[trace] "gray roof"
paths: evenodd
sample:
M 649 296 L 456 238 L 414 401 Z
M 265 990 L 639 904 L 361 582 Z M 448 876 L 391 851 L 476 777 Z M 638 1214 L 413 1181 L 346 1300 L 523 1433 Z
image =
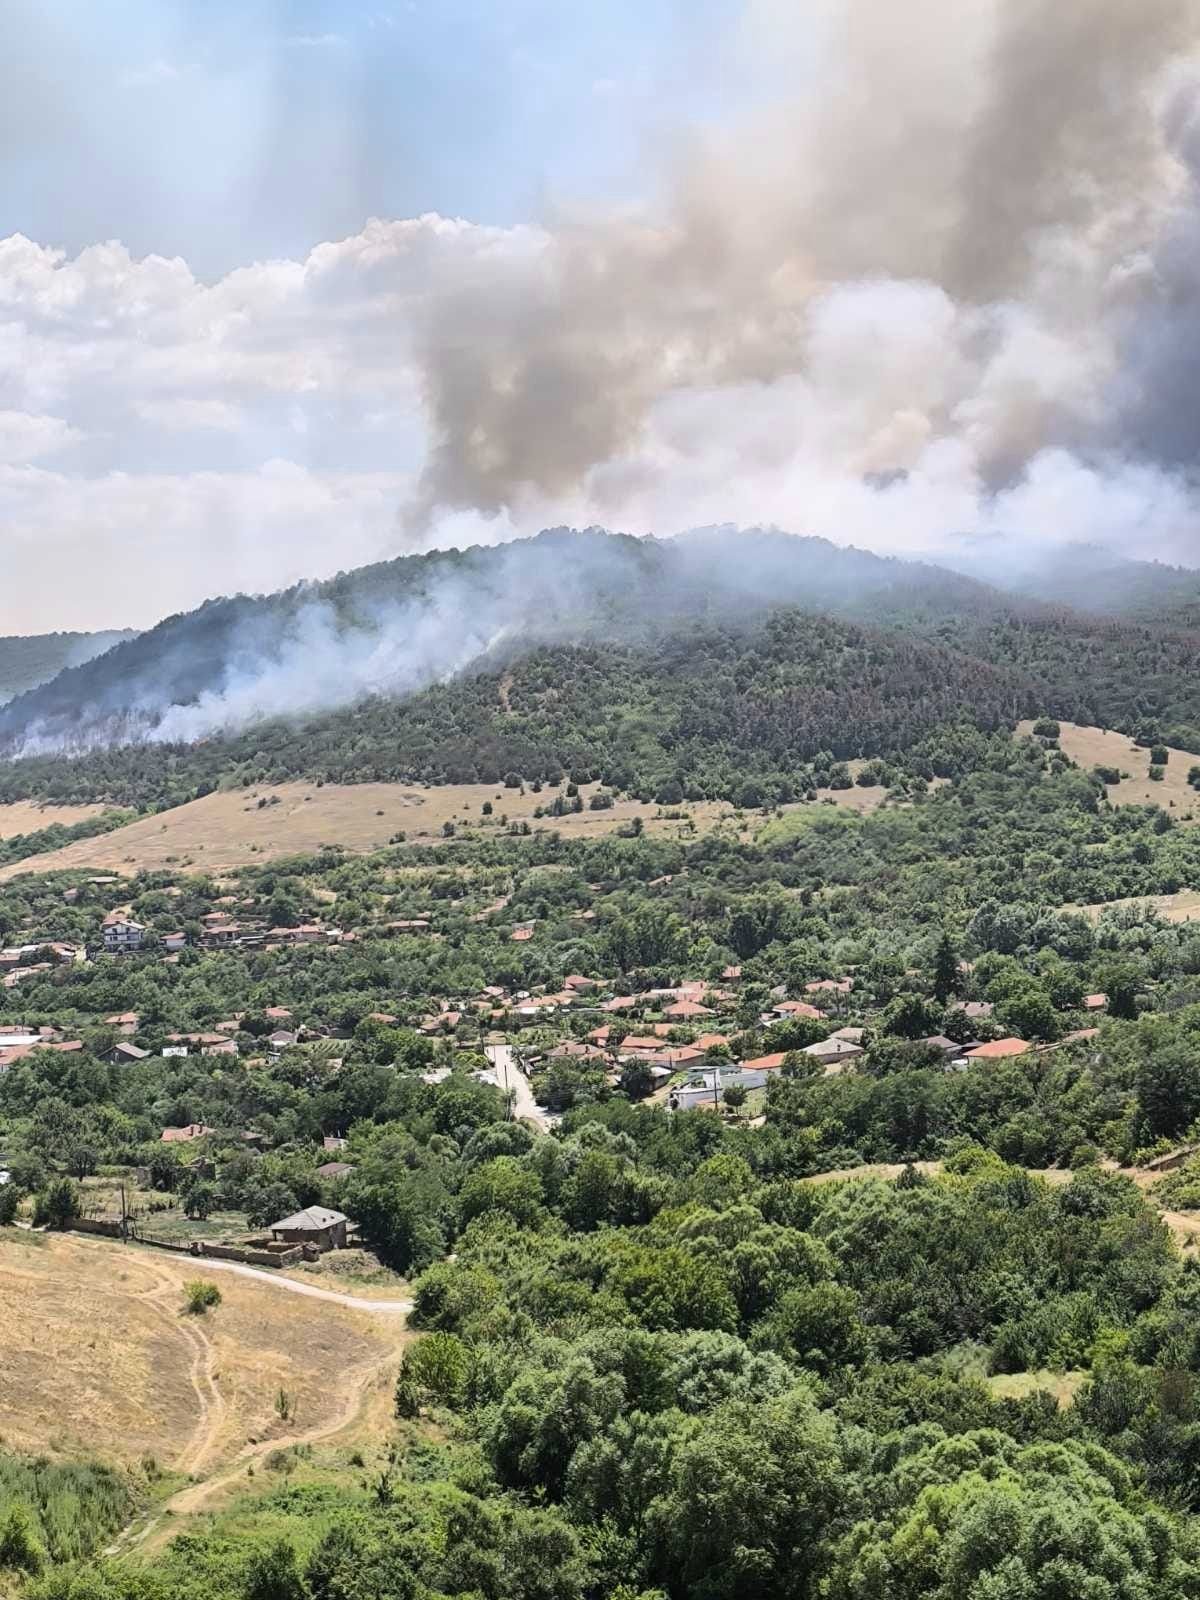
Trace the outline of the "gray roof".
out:
M 348 1220 L 344 1214 L 338 1211 L 318 1206 L 312 1206 L 283 1219 L 271 1225 L 271 1231 L 308 1231 L 319 1232 Z

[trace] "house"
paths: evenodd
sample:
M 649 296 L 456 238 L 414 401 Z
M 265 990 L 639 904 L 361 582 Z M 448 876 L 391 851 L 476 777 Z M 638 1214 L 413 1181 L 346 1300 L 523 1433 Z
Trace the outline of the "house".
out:
M 967 1060 L 995 1059 L 1018 1056 L 1028 1052 L 1033 1047 L 1027 1042 L 1013 1036 L 975 1046 L 964 1051 Z
M 607 1013 L 615 1013 L 636 1008 L 639 1003 L 638 998 L 631 996 L 620 996 L 603 1003 L 600 1009 Z
M 722 980 L 729 982 L 736 982 L 740 980 L 742 976 L 742 969 L 741 965 L 730 965 L 723 969 L 721 975 Z
M 191 1142 L 210 1134 L 215 1130 L 203 1124 L 190 1124 L 182 1127 L 170 1127 L 163 1129 L 160 1138 L 160 1142 L 167 1143 L 180 1143 Z
M 1089 1010 L 1102 1010 L 1107 1008 L 1108 1002 L 1108 997 L 1106 993 L 1100 992 L 1086 995 L 1083 1000 L 1083 1008 Z
M 187 946 L 187 935 L 182 931 L 175 931 L 162 936 L 162 943 L 167 952 L 177 953 Z
M 666 1017 L 678 1020 L 688 1020 L 714 1015 L 710 1009 L 692 999 L 681 999 L 664 1011 Z
M 104 919 L 101 930 L 103 945 L 106 952 L 116 954 L 133 953 L 141 950 L 145 929 L 143 925 L 117 912 L 111 912 Z
M 711 1049 L 729 1045 L 729 1037 L 719 1033 L 705 1033 L 696 1038 L 693 1042 L 694 1048 L 706 1052 Z
M 655 1053 L 661 1049 L 661 1040 L 656 1036 L 646 1036 L 628 1035 L 617 1048 L 617 1053 L 620 1058 L 641 1053 Z
M 959 1055 L 962 1051 L 963 1047 L 960 1043 L 951 1039 L 944 1035 L 933 1035 L 918 1041 L 923 1045 L 942 1054 L 946 1057 Z
M 547 1060 L 569 1060 L 598 1061 L 603 1062 L 608 1059 L 605 1051 L 597 1046 L 572 1040 L 562 1042 L 547 1052 Z
M 977 1020 L 990 1017 L 994 1008 L 992 1003 L 981 1001 L 970 1001 L 963 1004 L 961 1008 L 965 1015 L 972 1020 Z
M 281 1243 L 310 1245 L 322 1251 L 346 1248 L 348 1219 L 342 1212 L 319 1206 L 311 1206 L 282 1219 L 270 1226 L 272 1238 Z
M 397 1024 L 399 1020 L 397 1016 L 384 1012 L 377 1011 L 367 1014 L 363 1020 L 385 1026 L 389 1026 Z M 290 1016 L 290 1012 L 284 1012 L 284 1016 Z M 268 1011 L 268 1015 L 273 1014 Z
M 104 1020 L 105 1025 L 113 1028 L 125 1035 L 136 1033 L 140 1020 L 139 1014 L 130 1012 L 107 1016 Z
M 764 1072 L 779 1070 L 782 1066 L 788 1052 L 776 1052 L 761 1057 L 748 1060 L 742 1063 L 743 1069 L 747 1071 Z
M 332 1161 L 324 1164 L 316 1169 L 317 1176 L 326 1181 L 339 1181 L 350 1175 L 355 1169 L 353 1164 L 341 1161 Z
M 104 1058 L 110 1065 L 120 1065 L 140 1061 L 149 1057 L 150 1052 L 136 1046 L 125 1039 L 115 1044 Z
M 818 1061 L 827 1067 L 836 1064 L 845 1064 L 862 1056 L 864 1052 L 862 1046 L 843 1039 L 831 1037 L 803 1048 L 801 1053 Z
M 824 1020 L 825 1013 L 808 1003 L 800 1001 L 785 1000 L 777 1004 L 768 1015 L 778 1020 L 789 1020 L 800 1018 L 811 1020 Z
M 323 1138 L 323 1149 L 328 1152 L 335 1152 L 344 1150 L 348 1148 L 348 1139 L 342 1136 L 328 1135 Z
M 806 983 L 805 992 L 809 994 L 827 993 L 841 995 L 849 994 L 853 988 L 853 980 L 849 978 L 844 978 L 839 980 L 831 979 L 818 980 Z
M 861 1044 L 866 1036 L 866 1031 L 863 1027 L 855 1026 L 847 1026 L 834 1031 L 832 1037 L 847 1040 L 852 1043 Z
M 532 927 L 515 928 L 510 937 L 513 942 L 526 942 L 532 939 L 534 931 Z
M 596 980 L 577 974 L 573 974 L 566 977 L 563 981 L 563 986 L 565 990 L 588 991 L 596 988 L 600 985 Z
M 286 1021 L 291 1019 L 292 1013 L 289 1008 L 281 1006 L 270 1006 L 265 1009 L 264 1014 L 266 1017 L 274 1021 Z
M 269 1035 L 268 1042 L 272 1049 L 278 1051 L 294 1047 L 298 1042 L 297 1033 L 286 1030 L 278 1030 Z
M 671 1090 L 667 1099 L 668 1109 L 675 1111 L 702 1109 L 716 1109 L 724 1100 L 725 1091 L 734 1084 L 749 1090 L 761 1088 L 768 1082 L 765 1072 L 749 1072 L 743 1069 L 732 1068 L 728 1069 L 710 1068 L 693 1073 L 687 1084 Z

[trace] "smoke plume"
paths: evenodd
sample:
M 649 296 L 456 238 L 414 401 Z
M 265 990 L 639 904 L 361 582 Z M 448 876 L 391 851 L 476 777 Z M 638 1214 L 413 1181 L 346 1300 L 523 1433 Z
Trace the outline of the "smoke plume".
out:
M 474 259 L 428 298 L 416 338 L 433 443 L 407 524 L 417 534 L 445 511 L 467 509 L 527 520 L 552 506 L 577 520 L 622 513 L 627 526 L 654 526 L 674 502 L 663 485 L 690 476 L 692 520 L 733 514 L 880 545 L 899 529 L 927 547 L 949 531 L 991 531 L 1019 505 L 1031 534 L 1120 538 L 1122 530 L 1085 521 L 1110 484 L 1123 499 L 1150 474 L 1153 528 L 1136 518 L 1127 542 L 1152 536 L 1161 552 L 1190 556 L 1195 507 L 1186 483 L 1198 445 L 1200 141 L 1195 61 L 1200 15 L 1188 0 L 929 0 L 916 10 L 883 0 L 835 0 L 803 9 L 762 0 L 751 8 L 755 47 L 767 57 L 823 40 L 793 96 L 762 111 L 734 133 L 697 138 L 669 175 L 662 208 L 620 217 L 562 217 L 512 251 Z M 731 432 L 739 439 L 736 462 L 724 459 Z

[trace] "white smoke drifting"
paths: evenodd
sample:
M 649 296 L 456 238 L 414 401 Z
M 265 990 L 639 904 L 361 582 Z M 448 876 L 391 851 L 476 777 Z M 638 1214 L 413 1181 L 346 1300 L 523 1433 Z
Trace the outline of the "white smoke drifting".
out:
M 1200 13 L 1190 0 L 928 0 L 916 9 L 881 0 L 828 0 L 814 7 L 761 2 L 750 7 L 755 47 L 767 59 L 822 40 L 791 101 L 770 106 L 734 135 L 710 135 L 680 160 L 661 211 L 619 218 L 564 219 L 517 250 L 475 256 L 424 302 L 417 345 L 434 442 L 406 524 L 419 537 L 448 509 L 478 511 L 524 527 L 553 513 L 648 531 L 734 516 L 882 548 L 930 548 L 956 535 L 1004 530 L 1033 539 L 1105 538 L 1129 552 L 1193 557 L 1197 512 L 1189 481 L 1200 439 L 1200 237 L 1197 49 Z

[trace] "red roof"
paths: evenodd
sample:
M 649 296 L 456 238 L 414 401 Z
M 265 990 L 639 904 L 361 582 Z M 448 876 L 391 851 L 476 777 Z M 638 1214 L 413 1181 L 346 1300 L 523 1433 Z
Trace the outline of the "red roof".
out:
M 1108 997 L 1106 993 L 1096 993 L 1085 996 L 1083 1002 L 1084 1008 L 1091 1010 L 1097 1010 L 1106 1008 L 1108 1004 Z
M 529 941 L 533 936 L 533 930 L 530 928 L 518 928 L 513 931 L 511 935 L 512 941 L 519 942 Z
M 824 1019 L 825 1013 L 805 1002 L 799 1001 L 785 1001 L 780 1003 L 773 1008 L 775 1013 L 779 1014 L 816 1020 Z
M 682 999 L 666 1009 L 663 1015 L 684 1018 L 690 1018 L 708 1016 L 713 1014 L 711 1010 L 695 1001 L 688 999 Z
M 777 1070 L 782 1067 L 787 1052 L 777 1052 L 761 1057 L 742 1062 L 743 1070 L 750 1071 L 766 1071 Z
M 1027 1042 L 1015 1037 L 1009 1037 L 982 1044 L 966 1051 L 967 1059 L 990 1059 L 1022 1055 L 1032 1048 Z

